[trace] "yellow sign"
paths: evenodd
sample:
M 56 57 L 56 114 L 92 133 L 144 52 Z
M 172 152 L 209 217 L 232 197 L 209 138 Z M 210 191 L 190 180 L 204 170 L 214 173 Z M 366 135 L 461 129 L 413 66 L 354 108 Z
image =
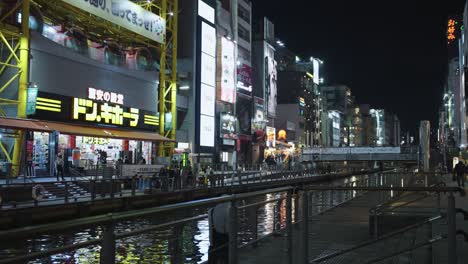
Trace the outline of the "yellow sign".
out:
M 117 105 L 112 106 L 107 103 L 100 104 L 91 100 L 78 98 L 74 98 L 73 117 L 74 120 L 80 120 L 84 118 L 85 121 L 102 123 L 116 125 L 124 125 L 124 119 L 129 120 L 130 127 L 137 127 L 139 120 L 139 109 L 134 108 L 130 108 L 128 112 L 124 112 L 124 110 L 121 106 Z

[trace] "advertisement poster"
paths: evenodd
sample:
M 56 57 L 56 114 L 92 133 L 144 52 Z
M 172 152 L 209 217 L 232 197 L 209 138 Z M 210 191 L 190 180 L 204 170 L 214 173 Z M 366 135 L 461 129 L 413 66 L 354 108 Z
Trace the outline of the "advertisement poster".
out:
M 267 147 L 273 148 L 276 147 L 276 128 L 267 126 L 266 129 L 267 141 L 266 143 Z
M 264 113 L 264 101 L 262 98 L 254 97 L 254 114 L 252 120 L 252 127 L 253 131 L 261 130 L 265 130 L 266 120 Z
M 220 93 L 220 100 L 226 102 L 231 103 L 235 103 L 236 99 L 235 74 L 236 63 L 234 57 L 234 53 L 235 47 L 233 42 L 225 38 L 221 38 L 221 70 Z
M 252 92 L 252 67 L 246 64 L 242 64 L 238 66 L 237 71 L 237 85 L 238 89 L 250 92 Z
M 265 42 L 265 87 L 266 94 L 265 95 L 267 99 L 267 105 L 268 115 L 272 117 L 276 117 L 277 93 L 277 72 L 276 68 L 277 64 L 274 58 L 275 51 L 273 47 Z
M 235 139 L 237 138 L 237 128 L 236 130 L 237 122 L 237 118 L 234 116 L 230 114 L 222 113 L 224 114 L 220 114 L 220 127 L 221 131 L 220 135 L 222 138 L 226 138 Z

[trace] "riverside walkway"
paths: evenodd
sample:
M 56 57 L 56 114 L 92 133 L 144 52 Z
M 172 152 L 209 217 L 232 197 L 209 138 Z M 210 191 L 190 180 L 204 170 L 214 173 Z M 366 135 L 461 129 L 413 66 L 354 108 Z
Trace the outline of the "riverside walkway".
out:
M 450 193 L 408 192 L 385 191 L 354 192 L 355 197 L 339 205 L 326 204 L 322 207 L 311 207 L 307 221 L 307 231 L 303 223 L 293 224 L 291 240 L 284 232 L 271 236 L 239 249 L 238 263 L 292 263 L 296 264 L 315 263 L 445 263 L 467 263 L 468 255 L 465 230 L 468 231 L 468 222 L 463 218 L 463 214 L 456 214 L 456 226 L 450 226 L 448 199 Z M 456 247 L 455 255 L 456 261 L 450 257 L 448 229 L 457 230 Z M 447 176 L 430 179 L 432 187 L 437 186 L 455 187 L 455 183 Z M 468 198 L 460 195 L 454 195 L 456 208 L 468 212 Z M 427 176 L 420 179 L 413 179 L 411 186 L 422 187 L 429 186 Z M 314 197 L 328 195 L 323 191 L 311 191 L 312 201 L 316 200 Z M 396 180 L 387 184 L 390 188 L 403 186 Z M 380 224 L 375 224 L 374 210 L 380 210 L 379 217 Z M 307 254 L 303 250 L 307 246 Z

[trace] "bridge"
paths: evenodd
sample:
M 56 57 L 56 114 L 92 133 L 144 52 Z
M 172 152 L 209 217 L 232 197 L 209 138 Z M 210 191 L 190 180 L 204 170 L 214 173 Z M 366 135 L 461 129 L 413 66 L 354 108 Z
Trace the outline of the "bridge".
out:
M 418 159 L 418 155 L 417 148 L 385 147 L 332 147 L 330 148 L 304 148 L 302 154 L 302 161 L 378 161 L 395 161 L 416 162 Z

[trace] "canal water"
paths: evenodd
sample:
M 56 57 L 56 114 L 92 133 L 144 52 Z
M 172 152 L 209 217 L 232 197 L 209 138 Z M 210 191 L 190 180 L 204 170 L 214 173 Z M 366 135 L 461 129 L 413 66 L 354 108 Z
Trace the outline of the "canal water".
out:
M 159 264 L 166 263 L 176 264 L 181 263 L 202 263 L 208 260 L 209 236 L 208 218 L 185 224 L 174 226 L 168 229 L 152 232 L 137 236 L 118 240 L 116 244 L 117 263 Z M 270 234 L 278 228 L 284 228 L 286 221 L 286 214 L 285 201 L 266 204 L 254 209 L 250 208 L 239 210 L 239 244 L 245 244 L 257 237 L 261 237 Z M 86 228 L 58 234 L 44 235 L 28 239 L 14 240 L 0 244 L 0 259 L 49 249 L 82 242 L 100 237 L 103 229 L 98 226 L 91 228 Z M 209 208 L 198 208 L 194 210 L 137 219 L 116 224 L 116 233 L 132 231 L 158 224 L 194 216 L 206 214 Z M 99 254 L 100 246 L 89 247 L 28 262 L 32 264 L 72 263 L 89 264 L 99 263 Z M 312 195 L 313 206 L 312 213 L 316 213 L 329 205 L 331 196 L 324 192 L 317 192 Z M 372 182 L 378 182 L 379 176 L 375 175 L 354 176 L 330 183 L 326 185 L 341 185 L 345 183 L 364 179 L 368 179 Z M 244 201 L 240 204 L 247 204 L 284 197 L 286 193 L 275 193 Z M 338 204 L 356 195 L 355 191 L 350 193 L 334 196 L 333 204 Z M 293 222 L 294 220 L 296 203 L 293 199 Z

